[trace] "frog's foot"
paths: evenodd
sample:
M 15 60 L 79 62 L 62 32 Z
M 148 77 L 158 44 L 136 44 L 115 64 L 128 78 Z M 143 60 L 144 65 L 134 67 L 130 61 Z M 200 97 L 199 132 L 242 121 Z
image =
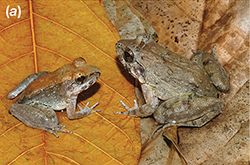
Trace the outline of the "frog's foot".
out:
M 139 108 L 136 100 L 134 98 L 134 107 L 133 108 L 129 108 L 124 102 L 120 100 L 120 102 L 122 105 L 127 111 L 128 112 L 114 112 L 117 114 L 127 115 L 131 116 L 135 115 L 132 113 Z
M 83 114 L 87 114 L 88 115 L 96 112 L 100 112 L 102 110 L 98 110 L 92 111 L 92 109 L 96 107 L 99 103 L 100 102 L 98 102 L 91 107 L 89 108 L 88 109 L 89 101 L 83 109 L 81 106 L 77 105 L 79 107 L 80 111 L 79 113 Z
M 65 126 L 59 125 L 59 122 L 55 112 L 50 108 L 45 106 L 39 105 L 35 105 L 17 104 L 12 104 L 10 107 L 10 113 L 25 124 L 25 125 L 33 128 L 40 129 L 47 131 L 53 134 L 57 137 L 58 137 L 57 132 L 66 132 L 71 133 L 71 132 L 62 128 Z
M 57 125 L 57 127 L 53 128 L 46 128 L 42 129 L 53 134 L 58 138 L 60 136 L 56 133 L 59 132 L 64 132 L 72 134 L 73 132 L 62 128 L 66 127 L 62 125 Z
M 81 106 L 77 105 L 79 108 L 81 110 L 76 112 L 75 109 L 75 105 L 73 101 L 72 103 L 74 104 L 69 104 L 67 108 L 67 112 L 69 120 L 70 119 L 78 119 L 88 116 L 90 114 L 101 111 L 101 110 L 92 111 L 92 109 L 96 107 L 99 103 L 98 101 L 95 105 L 91 106 L 93 107 L 88 108 L 89 103 L 89 101 L 83 109 Z

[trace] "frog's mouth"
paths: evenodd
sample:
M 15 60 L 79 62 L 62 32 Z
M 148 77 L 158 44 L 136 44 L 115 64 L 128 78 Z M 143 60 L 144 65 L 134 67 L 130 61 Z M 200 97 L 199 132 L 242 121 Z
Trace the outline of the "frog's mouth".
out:
M 93 85 L 100 76 L 100 72 L 95 72 L 91 74 L 90 73 L 89 78 L 86 83 L 90 85 L 89 86 Z
M 139 63 L 135 62 L 131 65 L 133 65 L 130 70 L 131 74 L 135 75 L 136 77 L 137 78 L 143 75 L 145 71 L 144 69 Z

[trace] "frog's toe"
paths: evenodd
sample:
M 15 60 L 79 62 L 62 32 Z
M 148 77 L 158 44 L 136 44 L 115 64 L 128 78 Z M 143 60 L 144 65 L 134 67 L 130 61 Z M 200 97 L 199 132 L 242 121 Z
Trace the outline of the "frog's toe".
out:
M 67 126 L 62 125 L 58 125 L 58 128 L 63 128 Z
M 74 132 L 64 129 L 63 128 L 67 127 L 63 125 L 58 125 L 56 129 L 57 132 L 65 132 L 73 134 L 72 133 Z
M 60 136 L 55 132 L 50 132 L 53 134 L 58 138 Z
M 45 128 L 44 130 L 54 135 L 58 138 L 60 136 L 56 133 L 59 132 L 54 128 L 50 129 L 52 128 Z
M 137 103 L 136 99 L 134 99 L 134 109 L 138 109 L 139 107 Z
M 96 107 L 99 103 L 98 101 L 97 103 L 93 105 L 93 106 L 89 108 L 91 110 Z M 100 110 L 96 110 L 96 112 L 98 111 L 102 111 Z M 88 103 L 89 103 L 89 102 L 88 101 Z M 93 113 L 93 112 L 92 111 L 92 113 Z
M 65 129 L 60 128 L 62 129 L 58 130 L 61 132 L 65 132 L 68 133 L 73 134 L 73 132 Z
M 96 111 L 91 111 L 91 114 L 96 112 L 100 112 L 102 110 L 94 110 Z
M 61 132 L 63 132 L 72 134 L 73 132 L 62 128 L 66 127 L 64 126 L 59 124 L 59 125 L 56 126 L 51 128 L 41 128 L 43 129 L 48 132 L 49 132 L 57 137 L 58 137 L 60 136 L 56 133 Z
M 134 107 L 133 108 L 129 108 L 121 99 L 120 102 L 124 108 L 128 111 L 133 111 L 134 109 L 138 109 L 138 105 L 136 99 L 134 99 Z
M 77 105 L 79 107 L 80 111 L 81 112 L 86 113 L 87 112 L 89 114 L 101 111 L 102 110 L 91 111 L 92 109 L 96 107 L 99 103 L 100 102 L 98 102 L 92 106 L 93 107 L 88 108 L 89 102 L 88 102 L 83 109 L 81 106 Z
M 121 100 L 119 101 L 126 110 L 127 110 L 131 109 Z
M 89 102 L 87 102 L 87 103 L 84 108 L 84 110 L 79 104 L 78 106 L 81 112 L 82 111 L 90 111 L 92 110 L 88 108 Z

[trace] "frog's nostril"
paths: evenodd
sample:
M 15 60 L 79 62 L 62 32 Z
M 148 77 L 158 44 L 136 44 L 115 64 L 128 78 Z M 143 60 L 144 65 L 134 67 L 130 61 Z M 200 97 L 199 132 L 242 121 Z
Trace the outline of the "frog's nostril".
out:
M 101 73 L 99 72 L 93 72 L 95 73 L 91 73 L 89 77 L 95 77 L 99 78 L 99 77 Z

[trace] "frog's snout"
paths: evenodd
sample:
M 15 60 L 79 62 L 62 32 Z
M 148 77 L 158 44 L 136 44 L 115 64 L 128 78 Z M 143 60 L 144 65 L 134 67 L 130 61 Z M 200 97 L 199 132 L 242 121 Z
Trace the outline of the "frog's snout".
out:
M 97 72 L 99 71 L 92 73 L 88 76 L 92 77 L 96 77 L 98 80 L 99 76 L 100 78 L 101 72 Z

